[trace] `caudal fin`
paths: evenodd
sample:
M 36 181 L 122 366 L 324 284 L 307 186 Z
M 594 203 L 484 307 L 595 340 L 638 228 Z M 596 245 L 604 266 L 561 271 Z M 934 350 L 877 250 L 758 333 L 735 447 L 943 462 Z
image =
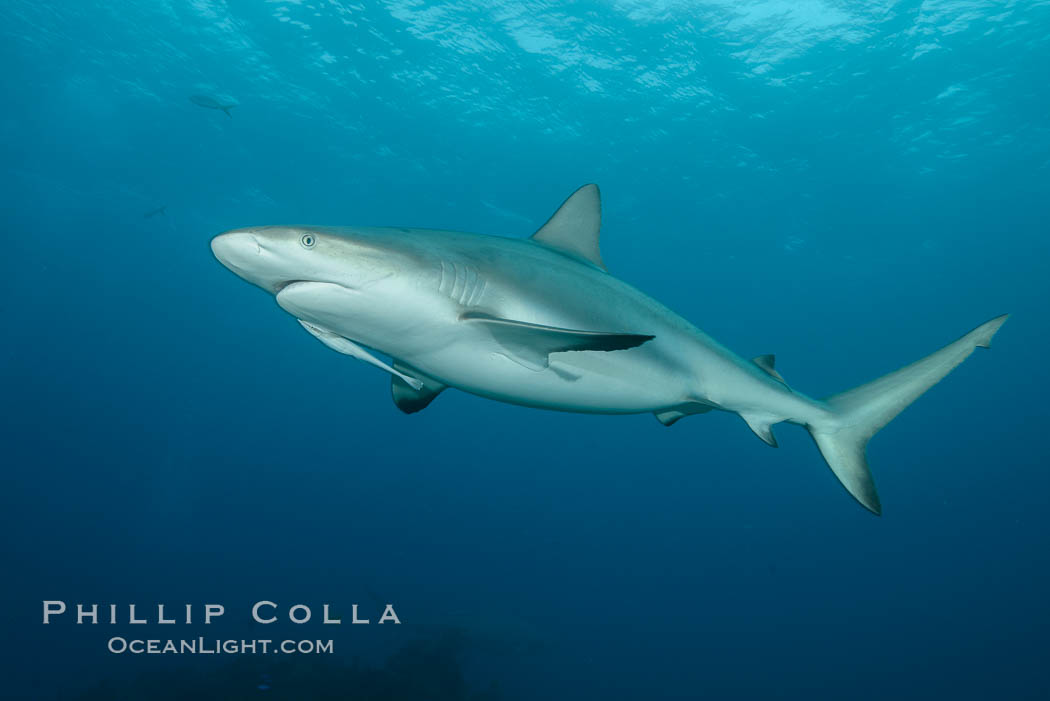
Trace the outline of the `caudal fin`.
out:
M 881 504 L 866 460 L 865 449 L 870 438 L 909 405 L 966 359 L 978 347 L 988 348 L 992 338 L 1009 315 L 1002 315 L 983 324 L 959 339 L 922 359 L 874 381 L 824 400 L 832 412 L 830 418 L 806 426 L 828 465 L 849 493 L 874 514 L 881 514 Z

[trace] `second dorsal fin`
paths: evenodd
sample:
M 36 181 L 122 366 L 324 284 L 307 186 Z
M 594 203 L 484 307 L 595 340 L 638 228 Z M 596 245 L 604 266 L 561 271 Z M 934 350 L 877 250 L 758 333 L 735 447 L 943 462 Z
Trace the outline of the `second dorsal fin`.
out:
M 539 230 L 532 235 L 532 240 L 588 262 L 603 270 L 607 270 L 601 258 L 599 243 L 599 236 L 601 221 L 600 193 L 596 184 L 588 184 L 580 188 L 571 195 Z
M 753 363 L 765 372 L 782 383 L 787 384 L 785 380 L 775 368 L 775 356 L 771 354 L 757 356 L 751 360 Z

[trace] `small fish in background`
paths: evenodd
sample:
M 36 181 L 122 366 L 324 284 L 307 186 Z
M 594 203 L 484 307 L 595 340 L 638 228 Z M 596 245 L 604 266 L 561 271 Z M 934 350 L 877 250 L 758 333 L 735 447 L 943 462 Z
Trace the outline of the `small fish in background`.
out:
M 149 211 L 144 214 L 142 218 L 148 219 L 160 215 L 166 214 L 166 205 L 157 208 Z
M 223 111 L 227 116 L 232 118 L 231 109 L 237 104 L 223 104 L 213 97 L 205 95 L 190 95 L 189 100 L 194 104 L 205 108 Z

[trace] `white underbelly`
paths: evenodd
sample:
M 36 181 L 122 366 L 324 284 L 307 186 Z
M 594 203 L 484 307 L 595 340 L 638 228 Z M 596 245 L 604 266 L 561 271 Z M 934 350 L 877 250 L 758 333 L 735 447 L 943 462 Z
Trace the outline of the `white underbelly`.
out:
M 550 353 L 548 368 L 537 370 L 513 359 L 513 354 L 494 340 L 491 334 L 480 327 L 472 327 L 461 322 L 443 320 L 442 314 L 426 310 L 392 331 L 389 318 L 385 324 L 365 323 L 349 315 L 316 319 L 318 323 L 346 337 L 397 359 L 450 387 L 495 400 L 527 406 L 590 413 L 639 413 L 665 409 L 686 399 L 691 382 L 669 351 L 675 346 L 655 340 L 638 347 L 614 351 L 579 351 Z
M 613 352 L 587 351 L 553 353 L 549 357 L 549 367 L 539 371 L 528 368 L 499 351 L 487 349 L 483 352 L 457 352 L 455 346 L 408 361 L 415 367 L 452 387 L 494 400 L 541 408 L 594 413 L 637 413 L 654 411 L 681 402 L 687 383 L 652 361 L 653 355 L 640 348 Z

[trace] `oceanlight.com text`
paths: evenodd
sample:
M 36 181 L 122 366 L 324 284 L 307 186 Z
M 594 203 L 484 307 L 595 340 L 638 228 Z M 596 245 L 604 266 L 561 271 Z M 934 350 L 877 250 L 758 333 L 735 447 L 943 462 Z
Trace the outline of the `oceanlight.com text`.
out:
M 333 640 L 287 640 L 277 641 L 266 639 L 243 640 L 233 639 L 209 639 L 202 637 L 191 639 L 128 639 L 117 636 L 109 639 L 107 649 L 114 654 L 294 654 L 331 654 L 334 649 Z

